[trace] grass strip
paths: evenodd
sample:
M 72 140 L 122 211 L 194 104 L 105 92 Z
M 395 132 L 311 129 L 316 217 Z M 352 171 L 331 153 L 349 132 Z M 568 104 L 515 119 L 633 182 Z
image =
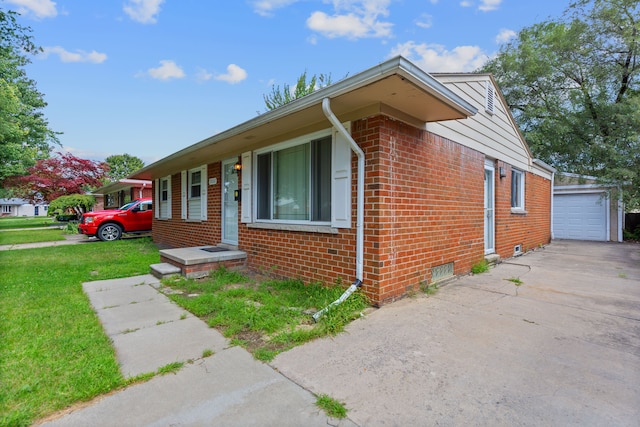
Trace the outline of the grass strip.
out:
M 2 217 L 0 220 L 0 229 L 28 228 L 37 227 L 47 227 L 55 223 L 52 217 Z
M 158 251 L 149 238 L 83 245 L 76 245 L 5 251 L 0 254 L 0 352 L 0 426 L 27 426 L 35 420 L 79 401 L 85 401 L 126 384 L 119 370 L 112 346 L 82 289 L 83 282 L 133 276 L 148 273 L 149 265 L 160 261 Z
M 0 245 L 9 245 L 31 243 L 65 240 L 63 231 L 59 229 L 50 229 L 42 230 L 38 229 L 36 230 L 6 231 L 0 233 Z
M 316 338 L 341 332 L 348 323 L 359 316 L 361 312 L 368 304 L 366 296 L 360 291 L 353 294 L 345 302 L 329 311 L 318 323 L 313 323 L 312 314 L 339 298 L 346 288 L 339 283 L 329 287 L 318 284 L 306 284 L 299 280 L 289 280 L 253 279 L 240 273 L 221 268 L 215 271 L 207 278 L 198 280 L 181 278 L 164 280 L 163 284 L 179 292 L 168 295 L 172 300 L 220 331 L 235 344 L 243 346 L 259 360 L 270 361 L 279 353 Z

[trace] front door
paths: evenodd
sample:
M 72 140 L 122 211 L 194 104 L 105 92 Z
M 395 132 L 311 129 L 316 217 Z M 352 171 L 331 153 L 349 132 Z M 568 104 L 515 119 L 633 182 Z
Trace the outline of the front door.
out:
M 490 254 L 495 252 L 495 224 L 494 213 L 495 209 L 494 202 L 494 180 L 495 170 L 493 164 L 488 161 L 485 163 L 484 180 L 484 232 L 485 254 Z
M 237 199 L 238 189 L 238 175 L 233 166 L 237 162 L 237 158 L 222 161 L 222 242 L 234 245 L 238 245 L 238 203 Z

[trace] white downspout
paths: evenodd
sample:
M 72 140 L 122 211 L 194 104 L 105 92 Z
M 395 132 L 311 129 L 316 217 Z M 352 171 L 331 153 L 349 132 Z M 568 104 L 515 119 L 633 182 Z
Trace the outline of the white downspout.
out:
M 329 98 L 324 98 L 322 104 L 323 113 L 340 134 L 348 141 L 352 150 L 356 153 L 358 160 L 357 167 L 358 171 L 357 182 L 357 207 L 356 230 L 356 279 L 353 283 L 343 294 L 340 298 L 312 316 L 316 322 L 329 308 L 341 303 L 359 287 L 363 285 L 363 266 L 364 244 L 364 185 L 365 155 L 363 151 L 357 144 L 341 123 L 331 111 Z
M 551 190 L 550 211 L 550 224 L 551 229 L 550 231 L 552 241 L 555 238 L 554 233 L 554 219 L 553 221 L 554 213 L 554 200 L 555 178 L 555 172 L 552 172 L 551 179 Z
M 618 195 L 617 208 L 618 212 L 617 231 L 617 242 L 624 242 L 623 234 L 624 224 L 624 205 L 622 195 L 622 189 L 621 185 L 618 185 Z

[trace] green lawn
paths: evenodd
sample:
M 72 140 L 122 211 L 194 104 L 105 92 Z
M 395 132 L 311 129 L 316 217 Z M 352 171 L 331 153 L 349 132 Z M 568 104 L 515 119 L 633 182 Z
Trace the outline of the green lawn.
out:
M 65 240 L 63 231 L 59 229 L 47 229 L 45 230 L 39 229 L 33 230 L 12 230 L 0 232 L 0 245 L 9 245 L 29 243 L 44 242 Z
M 27 426 L 37 419 L 76 402 L 89 399 L 123 385 L 124 380 L 120 373 L 113 349 L 82 289 L 82 282 L 148 274 L 150 264 L 159 262 L 158 250 L 149 238 L 91 244 L 63 246 L 0 252 L 0 386 L 0 426 Z
M 28 426 L 36 420 L 80 401 L 85 401 L 128 384 L 122 376 L 111 344 L 82 289 L 83 282 L 133 276 L 149 273 L 149 264 L 160 262 L 158 250 L 149 238 L 0 252 L 0 426 Z M 175 279 L 162 281 L 164 284 L 182 292 L 169 297 L 219 330 L 234 343 L 245 347 L 261 360 L 270 360 L 278 353 L 318 337 L 339 332 L 368 305 L 363 292 L 356 292 L 340 306 L 331 310 L 316 324 L 310 315 L 338 298 L 346 288 L 345 284 L 329 287 L 292 280 L 271 280 L 220 269 L 207 278 L 199 280 Z
M 0 217 L 0 229 L 24 228 L 41 227 L 46 227 L 51 225 L 55 223 L 52 217 Z
M 356 292 L 340 305 L 332 309 L 316 323 L 313 323 L 312 314 L 338 299 L 345 290 L 345 286 L 323 286 L 319 284 L 306 284 L 299 280 L 274 280 L 263 278 L 251 278 L 241 273 L 219 269 L 206 279 L 192 280 L 181 278 L 164 280 L 163 284 L 182 292 L 169 295 L 172 300 L 220 331 L 234 343 L 246 347 L 258 360 L 269 361 L 279 353 L 316 338 L 340 332 L 353 319 L 359 317 L 362 310 L 368 306 L 368 302 L 363 292 Z

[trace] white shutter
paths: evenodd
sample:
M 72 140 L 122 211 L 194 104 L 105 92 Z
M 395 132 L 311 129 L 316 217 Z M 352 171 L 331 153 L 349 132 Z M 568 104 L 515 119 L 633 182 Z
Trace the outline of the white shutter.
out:
M 155 200 L 153 201 L 155 214 L 155 218 L 159 218 L 160 216 L 160 203 L 161 203 L 159 195 L 160 195 L 159 186 L 160 179 L 156 179 L 155 181 L 154 179 L 154 198 Z
M 165 216 L 168 220 L 172 218 L 172 198 L 171 175 L 167 175 L 167 193 L 168 191 L 166 206 L 167 204 L 167 211 Z
M 187 178 L 188 174 L 186 170 L 182 170 L 181 173 L 181 219 L 187 219 L 187 190 L 188 185 Z
M 207 220 L 207 188 L 208 184 L 207 169 L 207 165 L 203 165 L 201 168 L 201 211 L 200 220 Z
M 241 223 L 252 223 L 252 152 L 246 152 L 241 155 L 242 162 L 241 177 Z
M 342 134 L 334 129 L 333 134 L 332 167 L 332 197 L 331 204 L 332 208 L 331 217 L 331 226 L 337 228 L 351 228 L 351 150 L 349 142 Z

